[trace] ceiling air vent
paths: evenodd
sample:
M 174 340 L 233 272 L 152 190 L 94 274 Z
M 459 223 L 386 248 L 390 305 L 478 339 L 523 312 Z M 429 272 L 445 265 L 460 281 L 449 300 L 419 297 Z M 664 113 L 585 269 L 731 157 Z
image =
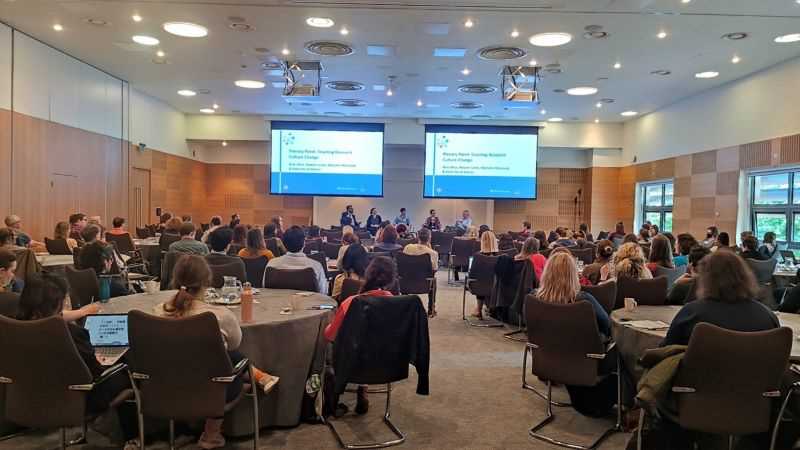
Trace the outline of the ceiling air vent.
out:
M 467 94 L 487 94 L 496 92 L 497 88 L 491 85 L 485 84 L 467 84 L 459 87 L 457 91 Z
M 563 72 L 562 66 L 561 65 L 557 63 L 552 63 L 554 64 L 549 64 L 545 66 L 544 70 L 548 73 L 553 74 L 559 74 Z
M 521 48 L 516 47 L 496 46 L 490 46 L 478 50 L 477 54 L 481 59 L 488 60 L 510 60 L 524 57 L 527 55 L 527 51 Z
M 305 50 L 312 54 L 322 56 L 344 56 L 352 54 L 354 51 L 352 47 L 344 43 L 331 41 L 312 41 L 305 44 Z
M 483 104 L 477 102 L 469 101 L 458 101 L 453 103 L 449 106 L 456 109 L 478 109 L 483 107 Z
M 366 105 L 366 104 L 367 103 L 362 100 L 356 99 L 337 99 L 335 102 L 337 105 L 345 107 L 362 107 Z
M 351 81 L 331 81 L 325 84 L 330 89 L 338 91 L 360 91 L 364 89 L 364 85 L 362 83 Z

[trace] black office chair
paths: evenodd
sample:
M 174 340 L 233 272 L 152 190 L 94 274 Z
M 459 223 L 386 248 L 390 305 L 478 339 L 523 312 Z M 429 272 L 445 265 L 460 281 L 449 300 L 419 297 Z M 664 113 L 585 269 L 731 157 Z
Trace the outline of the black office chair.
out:
M 257 288 L 262 288 L 263 286 L 265 272 L 268 261 L 266 257 L 261 256 L 256 258 L 242 258 L 244 262 L 247 276 L 247 281 L 251 283 L 252 287 Z
M 100 289 L 98 279 L 94 269 L 76 269 L 67 265 L 65 268 L 66 277 L 69 284 L 69 292 L 72 309 L 78 309 L 84 306 L 100 299 Z
M 476 327 L 503 327 L 502 323 L 492 318 L 486 318 L 479 322 L 472 321 L 466 314 L 466 293 L 469 292 L 477 297 L 479 296 L 488 299 L 491 297 L 494 284 L 494 274 L 498 256 L 490 256 L 479 253 L 477 253 L 472 257 L 472 261 L 467 278 L 464 283 L 464 287 L 462 295 L 462 318 L 468 325 Z
M 12 292 L 0 292 L 0 315 L 10 318 L 16 318 L 19 301 L 20 294 Z
M 165 290 L 172 289 L 171 281 L 174 268 L 180 258 L 186 254 L 181 252 L 173 251 L 166 252 L 161 266 L 160 285 L 160 290 Z
M 453 238 L 451 245 L 451 250 L 449 257 L 448 284 L 455 284 L 455 281 L 451 279 L 451 275 L 456 275 L 462 271 L 462 267 L 468 269 L 470 259 L 474 254 L 480 250 L 480 243 L 475 239 L 471 239 Z M 453 277 L 457 280 L 458 276 Z
M 240 261 L 234 261 L 226 264 L 216 265 L 209 265 L 212 273 L 212 287 L 217 288 L 221 288 L 224 284 L 224 277 L 229 276 L 236 277 L 239 281 L 243 283 L 247 281 L 247 277 L 245 269 L 244 263 Z
M 69 255 L 73 254 L 68 245 L 66 239 L 50 239 L 46 236 L 44 239 L 46 249 L 50 254 L 55 255 Z
M 273 267 L 267 267 L 265 272 L 264 281 L 265 288 L 280 289 L 287 289 L 311 292 L 317 292 L 317 278 L 314 270 L 309 267 L 301 269 L 277 269 Z
M 329 242 L 324 242 L 321 247 L 324 254 L 328 259 L 336 260 L 338 258 L 338 254 L 342 245 L 340 244 L 336 244 Z
M 396 255 L 396 260 L 398 276 L 399 290 L 401 294 L 428 294 L 428 316 L 433 318 L 436 314 L 435 306 L 436 300 L 436 279 L 433 272 L 431 259 L 428 254 L 414 255 L 408 255 L 401 252 Z

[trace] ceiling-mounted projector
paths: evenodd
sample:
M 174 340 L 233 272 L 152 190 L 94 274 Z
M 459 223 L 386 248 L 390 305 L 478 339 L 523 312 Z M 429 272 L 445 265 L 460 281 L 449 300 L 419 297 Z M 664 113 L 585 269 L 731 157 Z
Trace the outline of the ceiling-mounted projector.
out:
M 504 101 L 513 102 L 526 102 L 531 103 L 539 101 L 538 97 L 537 86 L 539 78 L 539 67 L 529 66 L 505 66 L 501 73 L 501 91 Z
M 284 69 L 283 76 L 285 83 L 282 95 L 285 97 L 297 98 L 308 97 L 317 97 L 320 95 L 322 66 L 319 61 L 287 61 L 283 62 Z

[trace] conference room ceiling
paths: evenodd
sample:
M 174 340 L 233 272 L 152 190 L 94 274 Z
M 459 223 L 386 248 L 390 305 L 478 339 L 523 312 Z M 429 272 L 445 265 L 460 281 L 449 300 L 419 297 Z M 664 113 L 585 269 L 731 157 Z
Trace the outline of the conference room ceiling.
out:
M 0 0 L 0 19 L 42 41 L 131 82 L 134 87 L 191 114 L 218 104 L 217 113 L 534 120 L 561 117 L 564 121 L 615 122 L 626 120 L 620 113 L 631 110 L 643 114 L 800 55 L 800 42 L 776 44 L 775 37 L 800 32 L 800 3 L 795 0 L 533 0 L 173 0 L 164 1 Z M 281 80 L 264 71 L 261 63 L 284 58 L 292 60 L 320 60 L 323 66 L 321 95 L 316 99 L 291 105 L 272 84 Z M 505 64 L 528 64 L 532 61 L 562 73 L 544 72 L 539 88 L 541 104 L 509 103 L 501 101 L 500 71 Z M 353 55 L 316 57 L 303 49 L 306 43 L 319 40 L 342 42 L 352 47 Z M 162 24 L 169 21 L 192 22 L 208 28 L 208 37 L 182 38 L 163 31 Z M 499 45 L 517 47 L 525 51 L 525 57 L 504 61 L 483 60 L 476 54 L 482 48 Z M 564 32 L 573 35 L 570 43 L 556 47 L 536 47 L 528 41 L 532 35 L 545 32 Z M 363 84 L 363 91 L 334 91 L 324 84 L 333 81 L 353 81 Z M 498 89 L 486 94 L 463 93 L 457 88 L 466 84 L 488 84 Z M 315 28 L 305 24 L 308 17 L 331 18 L 335 24 L 328 28 Z M 264 89 L 246 89 L 235 86 L 234 81 L 243 79 L 265 81 Z M 159 45 L 148 47 L 131 42 L 134 34 L 159 38 Z M 580 86 L 596 87 L 595 95 L 573 96 L 561 91 Z M 434 57 L 435 49 L 464 49 L 464 57 Z M 723 34 L 745 32 L 745 39 L 724 39 Z M 200 92 L 191 98 L 176 94 L 182 88 Z M 719 72 L 716 78 L 696 78 L 700 72 Z M 596 34 L 607 33 L 607 37 L 587 38 L 588 26 Z M 742 92 L 730 101 L 747 101 L 748 93 Z

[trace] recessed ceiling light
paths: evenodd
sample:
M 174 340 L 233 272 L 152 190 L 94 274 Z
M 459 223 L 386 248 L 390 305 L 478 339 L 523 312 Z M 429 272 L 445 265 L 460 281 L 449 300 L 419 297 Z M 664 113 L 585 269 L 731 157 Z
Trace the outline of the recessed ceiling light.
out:
M 159 44 L 160 42 L 158 39 L 150 36 L 142 35 L 136 35 L 132 37 L 133 41 L 139 44 L 149 46 L 154 46 Z
M 690 0 L 681 0 L 681 3 L 686 4 L 690 3 L 692 1 Z
M 460 72 L 464 75 L 467 76 L 471 73 L 470 69 L 466 68 L 465 68 Z
M 614 69 L 620 69 L 622 66 L 620 62 L 616 62 L 613 66 Z
M 282 49 L 281 53 L 284 55 L 288 55 L 290 54 L 290 50 L 286 48 Z
M 212 114 L 216 111 L 214 109 L 210 108 L 203 108 L 199 110 L 201 111 L 199 112 L 207 114 Z
M 744 32 L 730 32 L 732 33 L 727 33 L 721 36 L 722 39 L 733 40 L 741 40 L 746 38 L 749 36 L 748 33 Z
M 464 27 L 468 28 L 472 28 L 474 26 L 474 22 L 470 19 L 467 19 L 464 23 Z
M 563 118 L 557 117 L 553 117 L 548 119 L 548 122 L 562 122 L 563 120 Z
M 216 110 L 217 109 L 219 109 L 219 105 L 216 103 L 215 102 L 212 106 L 212 108 Z
M 572 34 L 561 32 L 549 32 L 547 33 L 540 33 L 530 37 L 529 41 L 532 45 L 542 47 L 552 47 L 564 45 L 568 43 L 572 40 Z
M 345 27 L 342 27 L 340 31 L 340 34 L 343 35 L 347 35 L 349 34 L 349 30 Z
M 695 78 L 702 79 L 708 79 L 715 78 L 719 76 L 719 72 L 713 71 L 703 71 L 705 72 L 700 72 L 695 74 Z
M 634 116 L 638 114 L 638 112 L 634 111 L 626 111 L 621 113 L 622 116 L 629 117 Z
M 511 37 L 513 38 L 517 38 L 519 35 L 519 31 L 515 29 L 510 34 Z
M 195 96 L 197 93 L 195 91 L 187 89 L 184 89 L 177 91 L 177 93 L 182 96 L 189 97 Z
M 533 59 L 529 62 L 529 66 L 536 67 L 538 63 L 537 64 L 537 60 Z
M 593 121 L 596 123 L 599 123 L 600 122 L 599 118 L 597 118 Z
M 421 99 L 418 99 L 416 103 L 417 108 L 418 107 L 422 107 L 423 105 L 423 103 Z
M 655 75 L 663 76 L 667 76 L 671 74 L 671 71 L 669 70 L 664 69 L 660 69 L 658 70 L 654 70 L 650 72 L 650 74 Z
M 100 27 L 103 26 L 108 26 L 109 22 L 105 20 L 97 18 L 88 18 L 84 20 L 89 24 Z
M 60 24 L 57 23 L 52 26 L 53 30 L 57 31 L 61 31 L 63 30 L 63 26 Z
M 307 25 L 317 28 L 329 28 L 333 26 L 334 22 L 332 19 L 324 17 L 310 17 L 306 19 Z
M 156 52 L 156 56 L 160 58 L 166 57 L 165 56 L 165 52 L 161 51 L 163 50 L 159 50 Z
M 567 94 L 575 96 L 580 96 L 593 95 L 597 93 L 598 89 L 594 87 L 586 86 L 581 86 L 572 88 L 566 90 Z
M 603 104 L 602 102 L 597 102 L 595 106 L 597 107 L 595 108 L 602 108 Z
M 141 22 L 143 19 L 140 15 L 136 14 L 135 14 L 131 17 L 134 22 Z
M 779 43 L 792 43 L 800 41 L 800 33 L 791 33 L 793 34 L 788 34 L 780 36 L 774 38 L 774 42 Z
M 251 89 L 259 89 L 265 87 L 265 83 L 261 81 L 255 80 L 235 80 L 235 85 L 242 88 Z
M 543 108 L 540 112 L 540 114 L 544 115 L 548 112 L 544 109 Z
M 390 87 L 386 92 L 386 96 L 390 96 L 390 97 L 394 95 L 392 88 Z
M 198 38 L 207 36 L 208 32 L 207 28 L 193 23 L 185 22 L 167 22 L 163 24 L 163 29 L 167 32 L 174 35 L 191 38 Z
M 655 36 L 659 39 L 664 39 L 668 36 L 667 32 L 662 30 Z
M 736 64 L 738 64 L 741 60 L 741 59 L 738 55 L 734 55 L 731 60 L 731 63 Z
M 222 141 L 221 144 L 224 148 L 225 147 L 228 145 L 227 141 Z

